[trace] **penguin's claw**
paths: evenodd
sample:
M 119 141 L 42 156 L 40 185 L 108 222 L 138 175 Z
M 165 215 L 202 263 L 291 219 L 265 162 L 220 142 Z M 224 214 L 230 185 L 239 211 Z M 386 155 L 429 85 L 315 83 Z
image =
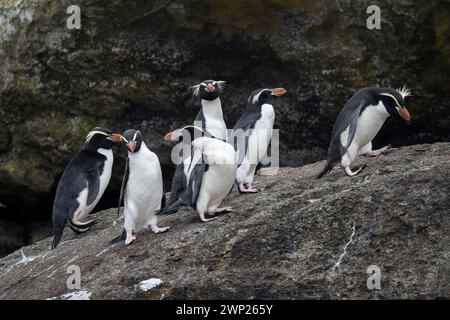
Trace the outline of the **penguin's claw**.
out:
M 168 227 L 159 227 L 156 225 L 151 225 L 151 230 L 156 234 L 165 232 L 170 229 L 169 225 Z

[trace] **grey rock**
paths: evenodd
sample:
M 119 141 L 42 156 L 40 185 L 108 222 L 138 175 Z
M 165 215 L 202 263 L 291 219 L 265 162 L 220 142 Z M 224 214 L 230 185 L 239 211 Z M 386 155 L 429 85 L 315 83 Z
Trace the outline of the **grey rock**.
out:
M 47 200 L 66 164 L 83 143 L 86 132 L 94 126 L 105 125 L 121 130 L 136 126 L 145 133 L 146 142 L 160 157 L 163 165 L 170 165 L 170 148 L 161 141 L 167 131 L 191 122 L 196 112 L 196 102 L 188 88 L 203 79 L 211 77 L 228 81 L 223 101 L 227 124 L 230 128 L 243 111 L 247 95 L 257 87 L 285 86 L 289 92 L 276 108 L 276 126 L 280 128 L 281 165 L 296 166 L 323 159 L 335 118 L 345 102 L 359 88 L 369 86 L 400 86 L 406 83 L 412 87 L 415 96 L 408 101 L 414 119 L 410 126 L 389 123 L 379 137 L 380 141 L 400 145 L 449 140 L 449 86 L 448 77 L 450 65 L 449 36 L 449 1 L 377 1 L 382 11 L 382 30 L 367 30 L 366 25 L 366 9 L 372 1 L 205 1 L 114 1 L 107 4 L 89 0 L 77 1 L 82 13 L 81 30 L 66 30 L 68 1 L 6 1 L 0 2 L 0 165 L 0 198 L 9 199 L 10 205 L 23 205 L 32 210 Z M 114 171 L 112 189 L 119 189 L 120 165 Z
M 398 148 L 378 157 L 361 157 L 355 165 L 366 164 L 364 171 L 354 178 L 347 177 L 338 167 L 320 181 L 312 178 L 321 168 L 323 161 L 297 168 L 281 168 L 277 175 L 257 176 L 256 183 L 261 190 L 257 195 L 239 195 L 235 190 L 224 202 L 234 207 L 234 211 L 206 224 L 201 222 L 196 214 L 188 210 L 161 219 L 161 225 L 172 227 L 167 233 L 156 235 L 146 231 L 130 246 L 119 244 L 110 246 L 106 243 L 121 231 L 123 220 L 117 217 L 115 208 L 93 215 L 100 220 L 89 233 L 77 236 L 67 229 L 61 244 L 55 251 L 50 251 L 51 239 L 46 239 L 17 251 L 0 260 L 0 299 L 43 299 L 66 296 L 72 292 L 66 286 L 68 265 L 78 265 L 81 270 L 81 290 L 69 296 L 84 294 L 92 299 L 308 299 L 422 299 L 450 298 L 450 233 L 450 142 Z M 367 268 L 373 264 L 381 268 L 381 290 L 367 289 Z M 139 289 L 140 282 L 153 278 L 161 280 L 162 284 L 146 292 Z

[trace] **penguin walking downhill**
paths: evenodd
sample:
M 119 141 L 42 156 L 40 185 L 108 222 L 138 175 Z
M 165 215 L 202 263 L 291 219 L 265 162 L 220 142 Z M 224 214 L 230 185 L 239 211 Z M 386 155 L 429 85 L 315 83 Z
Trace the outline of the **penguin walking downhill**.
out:
M 233 144 L 238 154 L 238 166 L 236 174 L 236 182 L 240 193 L 256 193 L 258 190 L 252 186 L 257 165 L 265 156 L 271 140 L 275 116 L 273 105 L 278 97 L 282 96 L 288 91 L 283 88 L 275 88 L 273 89 L 258 89 L 252 92 L 249 98 L 245 111 L 233 128 L 233 133 L 229 138 L 229 142 Z
M 198 126 L 212 135 L 217 138 L 225 141 L 227 136 L 227 128 L 223 116 L 220 94 L 222 93 L 225 81 L 206 80 L 192 87 L 194 90 L 194 95 L 199 97 L 201 106 L 194 122 L 194 126 Z M 174 203 L 181 193 L 184 192 L 187 186 L 186 171 L 189 166 L 192 159 L 192 154 L 188 153 L 184 155 L 182 163 L 177 164 L 171 187 L 171 195 L 167 202 L 168 206 Z
M 105 128 L 96 128 L 88 133 L 85 144 L 82 150 L 75 155 L 65 169 L 57 187 L 52 216 L 53 224 L 53 237 L 52 249 L 56 248 L 60 241 L 67 221 L 69 226 L 74 232 L 79 233 L 87 231 L 96 221 L 83 221 L 96 205 L 102 196 L 110 180 L 113 164 L 113 153 L 111 149 L 113 144 L 121 141 L 121 135 L 114 133 L 109 129 Z
M 128 159 L 123 181 L 119 204 L 119 210 L 123 196 L 124 198 L 124 229 L 123 234 L 111 241 L 113 243 L 124 239 L 127 246 L 136 239 L 136 234 L 150 227 L 154 233 L 161 233 L 167 231 L 170 227 L 161 227 L 157 226 L 158 218 L 154 213 L 165 205 L 162 174 L 160 163 L 157 155 L 148 149 L 140 132 L 133 129 L 127 129 L 122 136 L 122 140 L 126 143 L 128 150 Z
M 352 97 L 345 105 L 339 115 L 333 128 L 331 140 L 328 150 L 327 159 L 324 167 L 317 177 L 320 178 L 330 172 L 335 164 L 340 161 L 343 168 L 348 176 L 355 176 L 364 168 L 361 167 L 354 171 L 350 167 L 351 165 L 359 155 L 363 155 L 376 156 L 388 150 L 389 146 L 376 150 L 372 150 L 372 141 L 383 125 L 386 120 L 389 116 L 409 122 L 410 118 L 410 114 L 405 105 L 405 98 L 411 95 L 410 90 L 405 87 L 396 90 L 389 88 L 364 88 L 355 93 Z
M 193 151 L 192 161 L 186 171 L 187 181 L 187 186 L 185 190 L 176 200 L 173 204 L 167 206 L 156 214 L 168 214 L 176 212 L 182 206 L 190 206 L 196 210 L 204 223 L 210 221 L 218 217 L 207 218 L 206 215 L 212 216 L 218 213 L 232 211 L 232 207 L 225 207 L 219 208 L 219 206 L 232 189 L 236 172 L 236 154 L 234 148 L 228 143 L 214 137 L 210 135 L 201 128 L 193 126 L 186 126 L 186 127 L 176 130 L 165 135 L 165 141 L 178 141 L 181 137 L 185 140 L 193 139 L 191 144 Z

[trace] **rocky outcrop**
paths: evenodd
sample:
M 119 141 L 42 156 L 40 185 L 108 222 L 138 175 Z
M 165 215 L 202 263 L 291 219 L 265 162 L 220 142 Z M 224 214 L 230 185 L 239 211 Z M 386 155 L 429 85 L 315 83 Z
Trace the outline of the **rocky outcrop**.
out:
M 235 211 L 209 223 L 202 223 L 196 214 L 187 210 L 174 215 L 162 218 L 161 225 L 172 226 L 167 233 L 157 235 L 147 232 L 140 235 L 135 243 L 126 247 L 122 243 L 110 246 L 106 243 L 121 231 L 123 221 L 113 209 L 95 214 L 100 222 L 88 233 L 77 237 L 66 229 L 61 246 L 50 252 L 50 238 L 24 248 L 0 260 L 0 299 L 90 298 L 95 299 L 217 299 L 221 298 L 238 299 L 294 299 L 317 298 L 345 299 L 450 298 L 450 249 L 448 245 L 450 238 L 450 142 L 393 149 L 388 153 L 375 158 L 363 157 L 357 162 L 368 165 L 361 174 L 353 178 L 345 176 L 341 169 L 336 169 L 320 181 L 312 178 L 320 169 L 323 161 L 297 168 L 283 168 L 275 175 L 257 177 L 257 184 L 261 191 L 255 195 L 239 195 L 235 190 L 225 202 L 233 206 Z M 67 288 L 67 268 L 72 265 L 79 266 L 81 271 L 81 288 L 72 291 Z M 379 266 L 381 273 L 381 290 L 371 290 L 367 288 L 368 266 Z
M 191 121 L 196 110 L 196 102 L 188 88 L 207 77 L 229 81 L 223 99 L 226 120 L 230 127 L 242 111 L 248 94 L 257 87 L 285 86 L 289 92 L 277 107 L 277 126 L 281 128 L 281 161 L 283 165 L 296 166 L 323 158 L 334 119 L 345 101 L 359 88 L 367 86 L 399 86 L 406 82 L 416 95 L 408 102 L 413 115 L 412 126 L 388 125 L 379 138 L 383 143 L 388 142 L 398 145 L 438 141 L 449 138 L 449 84 L 447 78 L 449 71 L 449 1 L 376 1 L 382 11 L 382 31 L 366 29 L 367 8 L 373 1 L 326 0 L 316 1 L 274 1 L 270 0 L 232 1 L 223 0 L 209 1 L 166 0 L 110 1 L 77 0 L 81 13 L 81 30 L 66 29 L 67 9 L 71 1 L 3 0 L 0 5 L 0 200 L 10 208 L 21 207 L 25 216 L 40 207 L 49 215 L 52 191 L 66 163 L 80 147 L 88 130 L 94 126 L 105 125 L 122 130 L 132 126 L 144 131 L 148 143 L 160 156 L 164 165 L 168 165 L 170 148 L 163 144 L 161 136 L 169 130 Z M 112 181 L 112 189 L 118 189 L 120 185 L 117 178 Z

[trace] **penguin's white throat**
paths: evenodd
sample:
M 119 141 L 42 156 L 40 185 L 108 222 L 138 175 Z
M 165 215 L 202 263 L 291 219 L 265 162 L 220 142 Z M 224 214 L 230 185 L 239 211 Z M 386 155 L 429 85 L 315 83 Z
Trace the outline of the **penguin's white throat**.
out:
M 223 115 L 222 110 L 220 98 L 219 97 L 213 100 L 208 100 L 202 99 L 201 102 L 202 110 L 205 117 L 206 118 L 216 118 L 223 119 Z

